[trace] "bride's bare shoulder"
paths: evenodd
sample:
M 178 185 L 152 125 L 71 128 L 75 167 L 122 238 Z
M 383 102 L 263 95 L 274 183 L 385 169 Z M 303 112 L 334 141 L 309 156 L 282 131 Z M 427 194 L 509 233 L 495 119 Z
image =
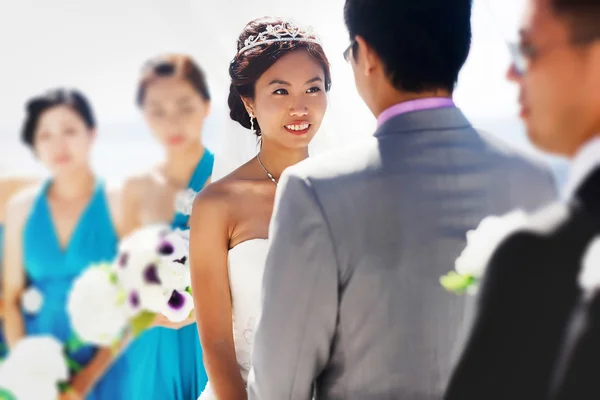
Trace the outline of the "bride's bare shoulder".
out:
M 226 207 L 238 201 L 248 193 L 256 182 L 256 178 L 253 178 L 250 163 L 247 163 L 220 179 L 211 183 L 202 189 L 195 198 L 195 203 L 205 206 L 211 205 L 212 207 L 219 206 Z

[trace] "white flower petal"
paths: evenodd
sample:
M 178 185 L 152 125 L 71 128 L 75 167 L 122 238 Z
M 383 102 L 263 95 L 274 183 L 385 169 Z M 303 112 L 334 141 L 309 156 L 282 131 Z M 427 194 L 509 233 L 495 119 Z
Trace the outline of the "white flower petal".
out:
M 545 207 L 529 216 L 527 223 L 527 229 L 538 233 L 545 234 L 549 233 L 556 229 L 561 224 L 567 221 L 570 213 L 569 209 L 565 204 L 557 202 Z
M 0 380 L 0 388 L 7 390 L 14 396 L 16 400 L 55 400 L 59 398 L 58 386 L 56 382 L 49 382 L 41 380 L 38 378 L 25 376 L 21 374 L 11 379 L 4 381 L 4 379 Z M 36 382 L 33 385 L 32 382 Z
M 470 275 L 476 278 L 481 278 L 490 259 L 498 246 L 506 237 L 525 226 L 527 221 L 527 214 L 521 210 L 515 210 L 501 217 L 495 216 L 490 216 L 483 219 L 475 230 L 467 231 L 467 245 L 455 262 L 455 269 L 459 274 Z
M 162 313 L 171 295 L 171 290 L 162 287 L 157 285 L 147 286 L 141 288 L 139 292 L 140 296 L 140 300 L 142 308 L 151 312 L 156 313 Z
M 47 398 L 44 393 L 47 392 L 48 386 L 56 386 L 58 382 L 66 382 L 69 376 L 68 366 L 64 357 L 62 344 L 50 335 L 27 336 L 20 340 L 12 350 L 0 369 L 0 387 L 5 387 L 18 396 L 18 393 L 35 393 L 27 390 L 35 390 L 26 386 L 41 386 L 44 390 L 38 392 L 40 399 Z M 19 397 L 23 399 L 32 397 Z M 35 381 L 35 385 L 30 384 Z
M 68 298 L 67 310 L 74 330 L 83 341 L 102 346 L 109 346 L 118 340 L 128 323 L 128 309 L 124 298 L 125 294 L 118 286 L 111 281 L 110 270 L 102 267 L 90 267 L 76 280 Z
M 166 304 L 162 312 L 164 316 L 172 322 L 178 323 L 183 321 L 188 318 L 192 310 L 194 309 L 193 298 L 188 292 L 175 292 L 171 298 L 171 303 Z
M 161 259 L 170 261 L 181 260 L 185 257 L 185 263 L 189 255 L 189 239 L 186 239 L 184 235 L 180 233 L 175 232 L 171 232 L 163 237 L 161 241 L 161 245 L 167 244 L 169 246 L 163 246 L 170 251 L 167 253 L 161 254 Z
M 163 287 L 173 290 L 183 291 L 191 285 L 191 277 L 189 268 L 187 265 L 176 262 L 164 262 L 160 267 L 158 271 L 160 280 Z

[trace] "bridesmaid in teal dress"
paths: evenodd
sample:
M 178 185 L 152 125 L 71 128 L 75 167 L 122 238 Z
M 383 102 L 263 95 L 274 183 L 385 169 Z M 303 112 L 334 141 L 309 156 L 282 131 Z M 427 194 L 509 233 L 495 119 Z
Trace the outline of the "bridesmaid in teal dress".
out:
M 210 96 L 203 71 L 188 56 L 172 54 L 158 57 L 146 63 L 138 90 L 137 101 L 153 134 L 165 150 L 165 161 L 156 167 L 140 175 L 129 178 L 124 185 L 124 219 L 125 231 L 129 232 L 149 224 L 160 223 L 170 223 L 174 228 L 188 229 L 189 213 L 194 192 L 198 192 L 209 182 L 213 167 L 214 155 L 202 145 L 201 136 L 204 121 L 210 110 Z M 171 323 L 163 317 L 158 317 L 154 326 L 145 332 L 130 345 L 125 354 L 135 367 L 130 384 L 130 398 L 144 400 L 195 400 L 205 387 L 207 380 L 196 324 L 193 317 L 179 324 Z M 178 197 L 185 200 L 177 201 Z M 187 195 L 180 196 L 187 191 Z
M 6 228 L 5 287 L 6 309 L 5 332 L 10 348 L 25 335 L 51 335 L 66 344 L 74 335 L 66 309 L 68 294 L 75 279 L 92 263 L 109 262 L 115 257 L 118 239 L 114 222 L 119 199 L 107 190 L 101 180 L 96 178 L 89 165 L 89 155 L 95 134 L 95 123 L 92 111 L 86 99 L 78 92 L 58 89 L 29 101 L 22 137 L 25 143 L 33 149 L 36 155 L 51 172 L 52 178 L 32 189 L 24 191 L 11 200 L 7 214 Z M 65 399 L 109 400 L 126 398 L 123 389 L 127 376 L 127 364 L 125 359 L 118 360 L 110 366 L 112 350 L 86 346 L 70 349 L 67 355 L 82 368 L 72 371 L 71 391 L 61 396 Z M 21 295 L 34 290 L 41 294 L 42 301 L 37 309 L 21 309 Z

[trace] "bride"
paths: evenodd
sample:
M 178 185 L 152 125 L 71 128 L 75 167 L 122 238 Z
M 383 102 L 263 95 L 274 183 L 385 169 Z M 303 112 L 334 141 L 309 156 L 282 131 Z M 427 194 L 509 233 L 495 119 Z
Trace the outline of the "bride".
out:
M 192 285 L 200 336 L 209 383 L 199 399 L 246 399 L 246 381 L 251 365 L 251 353 L 254 325 L 259 315 L 262 277 L 266 257 L 268 230 L 278 179 L 286 168 L 307 158 L 309 143 L 319 129 L 327 107 L 327 95 L 331 82 L 328 60 L 315 36 L 286 21 L 269 18 L 264 18 L 250 22 L 239 37 L 236 56 L 230 65 L 231 86 L 228 100 L 231 118 L 253 132 L 260 140 L 260 152 L 252 159 L 222 179 L 207 186 L 196 198 L 191 216 L 190 247 L 190 259 L 192 272 Z

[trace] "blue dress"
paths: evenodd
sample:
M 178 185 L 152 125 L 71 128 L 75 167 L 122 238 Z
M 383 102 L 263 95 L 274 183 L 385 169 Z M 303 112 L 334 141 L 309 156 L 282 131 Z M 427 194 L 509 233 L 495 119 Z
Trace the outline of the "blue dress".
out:
M 25 225 L 23 233 L 23 261 L 28 283 L 42 293 L 43 301 L 41 309 L 35 314 L 24 314 L 25 331 L 27 335 L 51 334 L 64 343 L 74 336 L 69 320 L 66 305 L 67 297 L 74 281 L 91 263 L 111 262 L 116 254 L 118 237 L 111 219 L 108 204 L 102 183 L 98 182 L 89 203 L 80 216 L 66 247 L 61 248 L 52 218 L 46 192 L 51 182 L 47 182 L 36 199 Z M 90 392 L 86 399 L 92 400 L 127 399 L 123 395 L 127 366 L 126 359 L 119 358 Z M 91 361 L 97 351 L 97 347 L 85 346 L 68 355 L 82 367 Z
M 135 363 L 136 367 L 130 376 L 131 382 L 131 400 L 196 400 L 205 387 L 208 379 L 203 363 L 202 352 L 196 322 L 178 330 L 160 327 L 154 327 L 143 333 L 137 340 L 132 343 L 126 353 L 127 357 L 131 364 Z M 212 173 L 214 161 L 214 155 L 206 149 L 191 178 L 188 187 L 197 192 L 201 190 Z M 171 224 L 173 228 L 188 229 L 189 216 L 176 213 Z

